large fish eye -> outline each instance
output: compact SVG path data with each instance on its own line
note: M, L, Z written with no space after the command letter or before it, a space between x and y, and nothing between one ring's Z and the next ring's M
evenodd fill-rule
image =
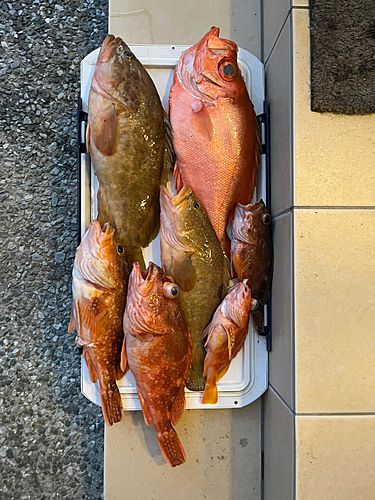
M121 245L117 245L116 250L117 248L117 253L121 255L122 253L123 255L124 250L122 246Z
M197 211L200 207L200 206L198 202L194 202L193 206Z
M268 213L264 215L263 218L263 222L265 225L269 225L271 222L271 217Z
M226 59L223 59L219 64L218 70L220 75L224 80L228 81L232 81L238 74L238 69L237 65L234 61Z
M125 51L124 54L128 59L131 59L133 57L133 53L132 52L128 50L129 51Z
M174 283L167 282L163 284L163 293L166 298L172 299L176 298L179 294L179 290L178 286Z

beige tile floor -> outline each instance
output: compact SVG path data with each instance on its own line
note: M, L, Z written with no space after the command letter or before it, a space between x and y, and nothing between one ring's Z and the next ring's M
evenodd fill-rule
M200 499L215 500L259 500L261 480L260 459L261 405L258 401L244 408L234 410L186 411L176 428L188 456L187 463L172 470L165 462L160 452L153 428L146 427L141 412L126 412L123 422L105 430L105 500L184 500ZM260 57L260 0L248 2L236 0L213 0L209 2L194 0L188 2L160 0L110 0L109 31L124 38L130 44L194 44L214 25L221 27L221 36L231 38L239 45Z
M297 457L296 496L297 500L374 500L375 487L375 416L352 416L348 417L340 416L314 417L296 417L296 451Z
M167 464L161 454L153 428L145 426L141 412L126 412L122 421L111 428L106 427L105 440L105 500L190 500L194 499L219 500L260 500L260 415L261 405L259 400L250 406L235 410L186 410L176 429L187 455L187 463L173 469Z
M310 55L309 36L309 14L307 9L293 9L294 49L294 128L294 204L301 206L375 206L375 148L374 115L360 116L350 116L314 113L310 111L310 70L309 59Z

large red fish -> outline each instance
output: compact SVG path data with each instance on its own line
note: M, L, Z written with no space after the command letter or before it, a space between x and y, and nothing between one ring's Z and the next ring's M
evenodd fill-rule
M259 307L253 313L253 323L259 334L264 324L264 306L267 302L270 294L273 270L273 250L271 238L271 217L262 199L254 204L250 204L246 206L237 203L232 227L231 258L232 276L237 275L240 281L247 279L247 284L251 289L253 297L257 299L259 303Z
M202 399L203 404L213 404L217 403L218 399L216 383L223 377L228 370L231 362L240 350L247 336L250 310L257 306L257 302L252 299L250 290L246 284L239 282L228 293L224 300L217 309L211 322L205 330L205 335L208 336L206 344L207 352L204 364L204 376L207 376L205 390Z
M245 204L250 203L257 178L259 151L259 140L256 116L237 63L237 46L234 42L219 38L219 28L213 27L200 41L182 54L175 71L169 99L169 112L173 133L173 143L176 156L175 174L177 191L185 184L189 186L205 209L218 238L229 256L230 244L226 231L226 227L232 215L236 201Z
M74 263L72 288L73 294L72 312L69 327L69 332L77 331L78 337L78 345L83 346L83 355L88 368L90 379L93 383L99 382L103 414L106 424L111 425L121 420L123 413L121 397L115 381L124 377L125 369L120 370L120 358L123 339L122 320L125 305L128 270L122 246L116 243L113 230L109 224L105 224L102 230L98 221L93 220L82 240L77 250Z
M161 451L169 464L173 467L186 462L186 455L181 443L173 427L180 419L185 407L185 386L192 357L192 344L187 322L178 299L179 290L176 284L155 264L151 263L146 271L142 271L139 263L134 263L132 272L129 279L128 293L123 325L125 335L121 363L123 369L128 365L135 378L137 390L147 426L153 423Z

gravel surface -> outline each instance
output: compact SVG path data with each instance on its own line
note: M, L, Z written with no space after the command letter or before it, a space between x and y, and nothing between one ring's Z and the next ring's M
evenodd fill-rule
M0 30L0 216L1 220L0 279L0 499L27 499L40 500L66 497L70 500L103 498L103 420L100 409L80 394L80 355L75 343L75 336L67 333L71 302L71 274L76 245L77 220L76 197L76 102L79 92L79 67L81 59L102 42L107 32L108 4L105 0L74 1L23 0L1 3Z

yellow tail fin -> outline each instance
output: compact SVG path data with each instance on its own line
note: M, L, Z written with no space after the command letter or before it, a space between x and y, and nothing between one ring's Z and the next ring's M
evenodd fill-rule
M205 388L202 399L202 404L216 404L218 400L218 396L216 384L216 381L208 380L207 379Z

